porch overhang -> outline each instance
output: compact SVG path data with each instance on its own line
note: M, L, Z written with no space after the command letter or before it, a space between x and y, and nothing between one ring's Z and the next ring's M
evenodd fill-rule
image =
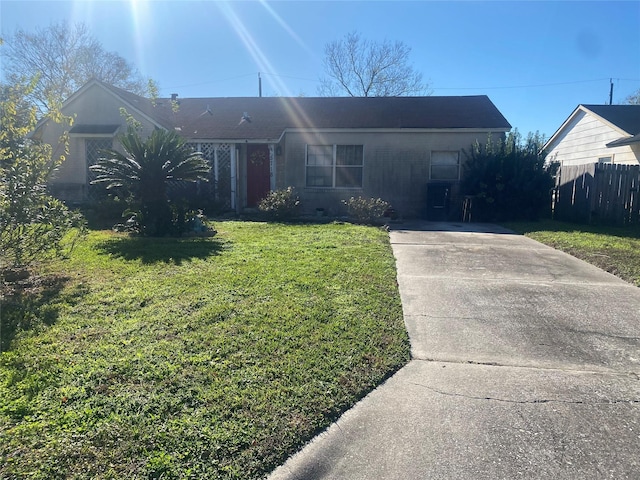
M111 124L107 125L89 124L76 124L69 130L69 134L73 136L113 136L117 131L120 127L120 125Z

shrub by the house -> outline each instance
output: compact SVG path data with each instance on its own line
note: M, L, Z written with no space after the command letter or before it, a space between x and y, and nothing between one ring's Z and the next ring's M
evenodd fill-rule
M286 187L288 188L276 190L269 192L267 196L259 202L258 209L270 219L285 220L293 218L298 215L300 203L299 198L296 194L294 187Z
M509 134L505 141L493 142L490 138L484 146L477 142L468 154L461 186L462 194L471 197L471 221L534 220L550 212L551 196L557 165L545 162L545 154L541 150L544 143L540 134L530 134L523 142L520 133L516 130Z
M390 208L390 204L380 198L367 198L359 196L357 197L351 197L347 200L343 201L347 208L347 215L358 223L369 224L374 224L378 222Z

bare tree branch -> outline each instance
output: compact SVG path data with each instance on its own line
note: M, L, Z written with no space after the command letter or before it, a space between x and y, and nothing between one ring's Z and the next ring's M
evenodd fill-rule
M32 32L17 30L14 35L5 37L5 43L3 47L5 76L9 83L16 83L21 79L38 77L38 83L29 98L38 109L41 115L45 114L54 102L59 103L63 101L93 77L111 84L142 95L145 93L146 81L134 67L116 53L105 51L100 42L92 37L86 25L81 23L71 26L65 22L51 24L48 28L39 28Z
M326 96L346 95L351 96L393 96L426 95L430 94L429 85L423 81L421 73L414 70L409 63L410 47L399 41L393 43L386 40L382 44L364 39L356 32L351 32L342 39L330 42L325 47L324 65L326 76L320 80L319 95Z
M625 104L636 105L640 105L640 89L637 90L637 91L633 93L626 97L624 102Z

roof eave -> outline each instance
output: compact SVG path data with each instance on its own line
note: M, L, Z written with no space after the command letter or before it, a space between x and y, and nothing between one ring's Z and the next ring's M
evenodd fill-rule
M621 138L613 141L606 144L606 147L611 148L622 146L627 146L640 143L640 134L638 134L633 136Z
M554 133L544 145L543 144L542 150L544 151L548 150L548 148L564 130L566 127L573 119L579 111L588 112L582 105L578 105L562 124Z
M182 136L186 141L190 143L217 143L222 144L226 143L233 144L275 144L279 143L282 137L278 138L279 139L273 138L216 138L210 137L206 138L200 137L192 137Z
M139 108L129 102L115 91L107 87L101 82L97 80L97 84L101 86L107 92L121 101L127 107L131 108L146 120L153 124L155 126L166 130L170 130L172 128L170 126L162 124L160 121L152 117L144 112Z
M347 132L354 133L484 133L506 133L510 131L511 127L502 126L504 127L469 127L453 128L449 127L445 128L299 128L295 127L285 128L279 137L261 138L239 137L209 137L183 136L188 142L199 143L211 142L216 143L232 143L279 144L287 133L343 133Z
M512 126L504 127L432 127L426 128L422 127L414 128L393 128L389 127L377 128L373 127L353 128L306 128L290 127L285 129L285 133L289 132L294 133L311 133L315 132L322 133L342 133L346 132L361 133L428 133L432 132L443 133L459 133L463 132L470 133L476 132L480 133L495 132L507 133L511 130Z
M95 78L91 78L91 79L64 101L61 106L61 109L71 102L79 96L85 91L93 85L101 83ZM31 138L35 136L42 126L47 123L51 120L49 116L46 115L38 121L32 132L27 135L27 138Z

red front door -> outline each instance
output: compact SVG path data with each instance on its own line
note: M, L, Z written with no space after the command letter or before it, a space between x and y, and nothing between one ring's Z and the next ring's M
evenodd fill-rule
M270 158L268 145L262 144L249 144L247 147L247 207L254 207L270 192Z

